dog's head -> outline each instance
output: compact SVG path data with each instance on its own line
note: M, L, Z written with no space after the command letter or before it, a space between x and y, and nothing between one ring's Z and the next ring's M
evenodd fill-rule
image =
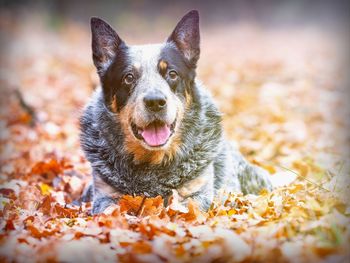
M139 46L128 46L108 24L99 18L91 18L93 60L100 77L105 103L108 109L113 112L121 125L125 138L125 148L134 155L136 159L153 161L157 163L161 162L165 156L172 156L177 149L177 145L181 142L180 128L184 113L191 101L192 88L195 76L195 70L200 51L199 44L200 40L199 31L199 17L197 11L191 11L183 17L165 43Z

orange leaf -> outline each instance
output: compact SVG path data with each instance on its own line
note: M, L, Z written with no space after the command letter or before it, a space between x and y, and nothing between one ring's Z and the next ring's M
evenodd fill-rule
M35 219L34 216L29 216L23 220L23 224L26 226L33 223Z
M37 229L34 225L28 225L26 228L31 234L34 238L41 239L43 237L48 237L53 235L58 231L56 230L48 231L46 230L42 231L42 232Z
M146 242L143 241L139 241L132 244L132 250L134 253L143 254L147 254L152 252L152 248L150 244Z
M202 219L203 214L202 213L199 208L197 203L196 203L191 199L189 199L188 206L188 212L186 213L180 213L178 217L185 220L186 221L191 221L199 219Z
M133 215L141 215L145 216L150 215L159 215L163 208L163 200L161 196L158 196L154 198L147 198L140 196L133 197L129 195L123 195L119 202L121 212L126 212Z
M40 175L45 174L52 173L56 175L61 174L63 170L62 163L60 163L55 159L51 159L47 162L41 161L36 163L32 168L30 174L38 174Z
M59 204L57 204L54 206L54 210L58 216L58 217L69 218L73 218L78 216L79 212L79 210L75 209L61 207Z
M42 235L41 233L37 228L32 225L28 225L26 228L31 234L32 236L36 238L41 239Z

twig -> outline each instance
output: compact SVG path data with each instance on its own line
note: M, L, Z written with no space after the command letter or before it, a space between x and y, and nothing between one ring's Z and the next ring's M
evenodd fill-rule
M30 122L30 126L34 126L36 122L36 114L34 108L31 106L25 101L23 96L20 90L19 89L15 89L15 94L18 100L20 105L26 113L30 115L31 119Z
M316 183L309 179L304 176L303 176L296 172L295 171L283 166L277 164L273 164L281 168L291 172L298 176L299 177L303 178L306 181L324 190L328 192L332 192L331 191Z
M144 196L140 205L140 206L137 211L136 214L137 218L140 214L144 204L147 197L145 196Z
M345 162L343 159L338 170L337 175L335 179L334 188L333 186L333 191L337 190L336 189L336 188L338 181L338 176L339 176L341 173L344 167L345 163Z

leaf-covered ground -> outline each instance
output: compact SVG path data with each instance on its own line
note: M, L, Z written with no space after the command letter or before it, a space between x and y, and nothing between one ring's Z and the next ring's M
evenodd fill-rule
M90 169L80 150L78 136L78 120L81 110L98 82L91 60L89 31L86 26L67 21L62 27L53 28L43 24L42 18L22 17L20 23L9 14L3 13L0 20L1 29L7 37L3 40L0 81L1 91L1 127L0 224L0 260L6 262L60 261L65 262L225 262L349 262L350 222L350 207L346 197L349 190L349 110L347 98L346 79L349 64L344 55L344 48L337 32L324 32L316 28L263 29L247 24L202 29L202 52L198 76L212 93L224 114L224 123L227 137L236 140L242 151L249 160L267 169L275 179L282 182L293 174L299 175L291 185L282 186L271 192L263 192L258 196L222 193L207 213L200 212L192 201L186 208L177 203L176 191L169 207L163 207L161 198L147 199L140 197L124 196L118 205L108 208L104 215L94 216L89 215L91 204L87 203L80 207L67 205L79 196L89 179ZM164 39L170 27L160 33L150 35L123 35L128 42L137 43ZM221 206L217 200L225 199L225 203Z

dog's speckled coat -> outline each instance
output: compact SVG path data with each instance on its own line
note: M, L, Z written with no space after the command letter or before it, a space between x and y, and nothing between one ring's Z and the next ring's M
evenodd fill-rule
M96 90L91 100L86 107L81 119L81 144L88 160L91 164L93 172L93 213L100 213L109 205L117 200L121 194L155 196L160 195L167 199L171 194L173 189L177 190L184 201L189 197L197 200L203 209L207 209L212 201L217 190L224 188L228 191L240 191L244 193L258 193L262 188L271 189L271 185L266 171L247 162L233 144L228 142L224 139L220 113L209 93L204 88L195 78L195 65L199 57L199 45L198 16L197 11L191 11L180 22L174 32L178 31L178 39L163 45L154 45L155 52L150 57L149 52L142 52L144 46L127 47L128 61L139 63L137 67L142 67L147 74L140 78L132 93L127 96L123 95L123 105L130 103L137 94L145 94L139 90L147 92L150 83L159 83L158 87L167 84L158 71L157 66L160 59L171 63L171 59L166 57L167 50L180 51L186 64L183 69L187 75L179 73L182 78L177 85L176 92L171 93L169 87L164 92L169 99L175 94L177 100L184 104L182 118L178 121L175 132L181 139L175 154L172 158L164 157L164 161L157 163L135 160L133 152L128 151L125 146L126 132L121 122L120 109L116 112L110 109L110 99L116 94L108 88L106 79L108 68L113 68L113 58L118 57L118 53L110 49L115 47L105 41L109 46L103 48L109 52L102 58L94 43L97 33L111 36L118 41L121 41L114 31L100 20L96 21L91 25L101 27L102 22L103 30L93 32L93 39L94 61L100 75L102 87ZM190 103L185 105L185 90L190 94ZM177 41L190 41L189 45L182 44ZM142 50L137 55L133 55L135 50ZM147 150L148 155L154 154L152 150ZM147 81L147 85L142 85L143 81Z

